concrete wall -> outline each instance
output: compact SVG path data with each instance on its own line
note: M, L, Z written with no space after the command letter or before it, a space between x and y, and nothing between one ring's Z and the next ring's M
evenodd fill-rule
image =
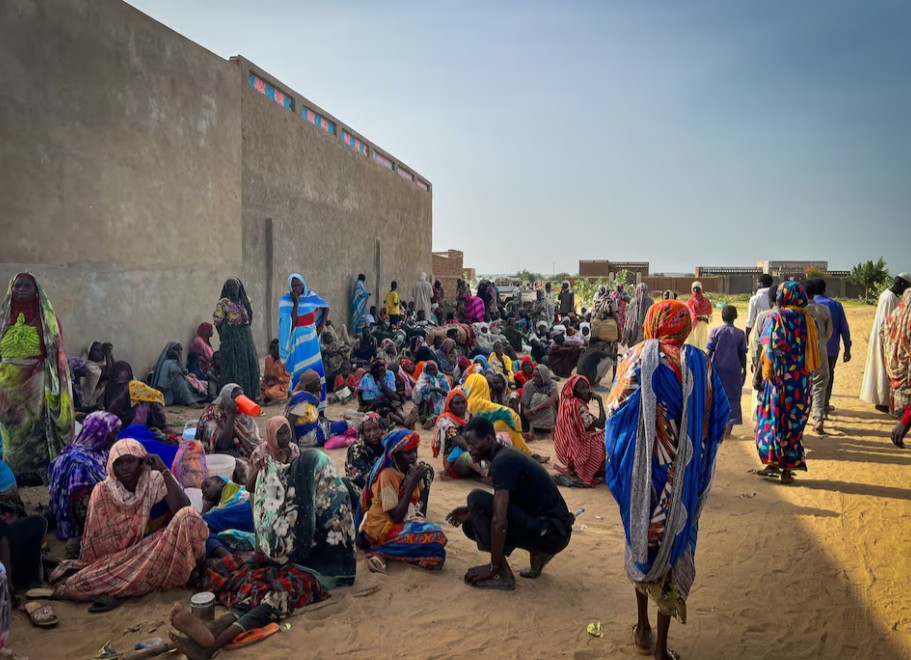
M147 370L168 339L190 340L197 323L210 317L224 278L241 270L241 106L236 67L117 0L4 0L0 5L0 227L0 277L4 281L19 270L31 270L44 285L60 317L69 354L80 354L92 339L113 341L116 356L131 360L137 373Z
M277 334L277 307L280 296L287 290L287 277L294 272L302 274L310 287L330 303L330 317L341 323L350 324L350 294L357 274L367 274L367 287L373 294L370 305L385 296L391 280L396 279L403 299L408 300L419 272L431 273L431 194L345 145L337 136L332 136L248 86L250 70L300 101L299 95L243 58L234 58L242 98L243 128L243 190L244 281L255 307L254 335L259 349L265 352L269 339Z

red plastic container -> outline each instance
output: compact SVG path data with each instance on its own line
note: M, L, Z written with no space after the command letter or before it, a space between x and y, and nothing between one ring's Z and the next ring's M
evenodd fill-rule
M240 395L235 398L235 403L236 401L238 411L243 414L254 417L258 417L261 412L261 407L245 395Z

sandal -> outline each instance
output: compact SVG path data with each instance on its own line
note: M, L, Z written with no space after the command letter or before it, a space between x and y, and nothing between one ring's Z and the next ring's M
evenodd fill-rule
M781 472L780 482L785 485L789 485L794 483L795 479L791 470L786 470Z
M25 596L30 599L54 599L54 589L50 588L34 588L26 591Z
M94 600L88 610L89 613L104 613L116 609L122 604L124 599L117 598L107 594L103 594Z
M654 650L654 642L650 633L650 640L649 638L650 647L646 649L640 646L637 640L638 630L638 623L633 625L631 629L634 648L637 654L645 656L652 655Z
M30 602L25 605L25 609L32 624L38 627L51 627L55 626L60 622L51 605L34 602Z
M500 576L495 576L481 582L477 582L469 586L474 588L485 589L513 591L517 588L514 579L511 583L500 579Z
M668 657L672 660L680 660L681 656L676 652L670 649L667 649L667 653Z
M383 559L379 557L375 556L370 556L367 560L368 569L372 572L382 574L387 574L387 570L386 565Z
M273 622L259 628L255 628L240 634L224 647L226 650L233 650L238 649L258 643L280 631L280 627L277 623Z
M756 475L765 478L773 479L777 479L780 477L780 473L779 468L769 465L762 470L757 472Z

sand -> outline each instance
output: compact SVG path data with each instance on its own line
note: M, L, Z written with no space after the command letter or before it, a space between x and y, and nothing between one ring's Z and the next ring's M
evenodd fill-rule
M739 426L721 449L712 493L703 514L696 557L697 577L688 601L688 624L671 624L670 645L685 658L911 658L911 596L906 585L911 569L908 532L911 528L911 450L901 451L888 442L891 420L857 399L873 307L851 307L847 313L855 338L853 362L838 365L833 400L836 410L825 437L806 435L809 472L797 474L797 484L789 487L763 480L752 474L759 465L749 426ZM290 629L247 651L223 652L221 657L289 658L346 656L356 658L401 657L593 658L634 656L629 629L635 620L635 595L623 567L623 534L616 506L605 485L592 490L562 489L572 511L584 506L571 542L536 581L521 580L513 593L476 591L462 583L464 571L487 560L459 530L451 529L446 566L436 574L390 562L388 576L370 574L360 556L356 586L336 591L327 606L289 618ZM61 622L56 629L37 630L16 612L8 648L32 658L90 658L109 639L120 652L147 637L166 634L169 604L190 597L182 590L134 599L111 613L88 615L85 604L54 603ZM431 493L429 517L438 522L479 483L437 480ZM552 442L542 439L531 445L536 452L553 455ZM510 560L515 570L527 565L527 553L518 550ZM604 638L587 635L586 624L601 621ZM344 464L344 449L329 453L338 467ZM437 466L426 444L421 457Z

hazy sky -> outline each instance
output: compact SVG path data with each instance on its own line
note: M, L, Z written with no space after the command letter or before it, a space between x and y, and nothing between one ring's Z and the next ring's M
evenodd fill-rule
M911 10L907 2L817 0L755 1L505 2L439 1L131 0L133 5L223 57L242 54L430 179L434 186L434 250L457 248L479 272L578 271L578 259L649 260L653 271L691 271L695 265L750 265L758 259L827 259L834 269L884 255L893 273L911 269Z

